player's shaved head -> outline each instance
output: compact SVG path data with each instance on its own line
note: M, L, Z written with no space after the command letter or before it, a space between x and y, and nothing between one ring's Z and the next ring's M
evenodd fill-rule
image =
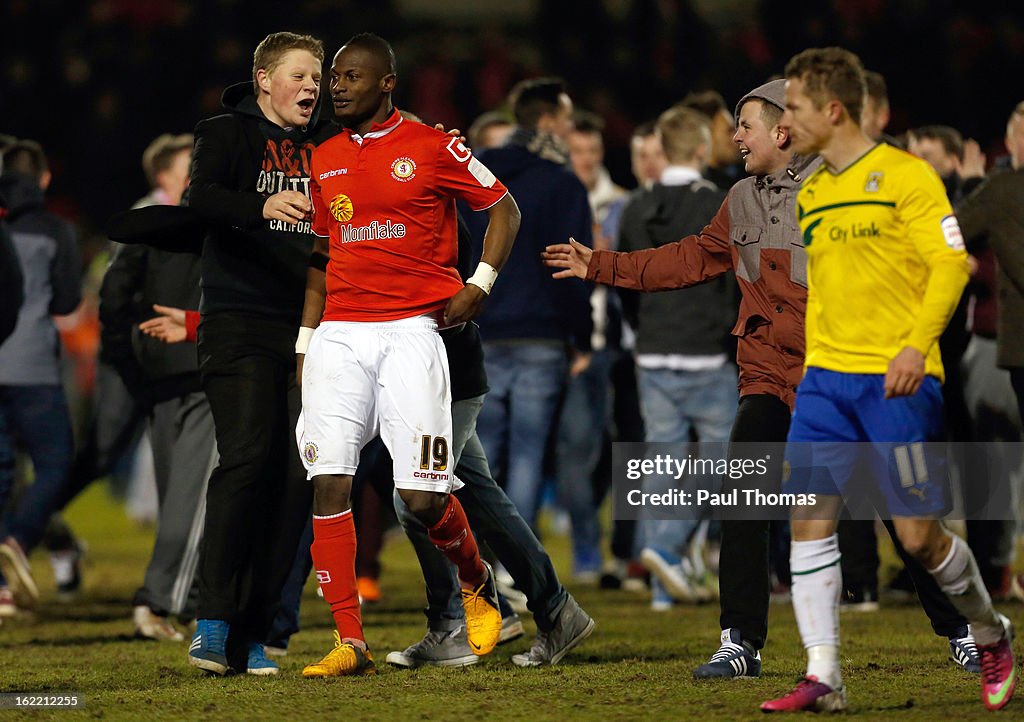
M377 61L382 76L396 73L396 58L392 47L389 42L377 35L370 33L362 33L354 36L345 43L338 53L351 49L357 49L365 51Z

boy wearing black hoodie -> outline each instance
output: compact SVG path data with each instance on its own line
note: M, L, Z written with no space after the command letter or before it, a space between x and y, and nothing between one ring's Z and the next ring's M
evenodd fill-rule
M282 32L268 35L254 52L253 81L226 88L222 102L231 112L200 122L196 128L189 204L211 225L202 249L202 296L198 348L203 387L213 411L220 462L209 481L204 539L198 571L199 589L198 626L188 654L191 665L222 675L230 665L253 674L275 674L279 667L265 657L262 642L273 618L311 505L311 489L291 438L301 402L295 380L294 346L302 309L306 272L312 247L310 227L309 163L314 145L336 132L326 116L321 122L318 104L324 47L316 38Z

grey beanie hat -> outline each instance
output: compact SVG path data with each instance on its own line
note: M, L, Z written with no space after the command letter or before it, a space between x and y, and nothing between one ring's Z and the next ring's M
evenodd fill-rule
M785 79L778 79L767 82L743 96L736 105L734 117L738 124L739 114L744 103L752 99L758 99L770 103L775 106L784 111L785 107L784 93L785 83Z

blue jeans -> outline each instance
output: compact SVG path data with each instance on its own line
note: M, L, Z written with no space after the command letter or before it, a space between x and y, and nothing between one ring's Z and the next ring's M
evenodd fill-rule
M492 478L476 429L477 418L484 403L483 396L453 402L453 455L457 462L455 474L466 485L456 493L475 535L488 544L528 599L528 606L540 631L553 629L555 614L567 598L567 593L559 581L547 553L508 497ZM450 631L465 623L456 568L429 541L425 527L413 516L395 490L394 499L396 513L416 551L424 575L428 605L426 612L429 629Z
M546 447L567 381L567 356L561 345L536 342L532 343L485 343L485 366L490 388L479 415L479 437L496 478L524 519L535 528L540 489L543 481L543 464Z
M69 415L63 388L58 385L36 386L0 386L0 509L6 509L0 524L0 540L12 535L27 553L39 543L52 514L61 507L73 459L74 445ZM8 506L14 480L15 439L21 443L31 459L35 474L35 482L24 490L16 505Z
M738 405L736 368L731 364L726 364L720 368L703 371L684 371L639 368L639 391L647 442L689 443L691 430L695 430L700 442L707 442L717 449L724 449L722 442L728 442ZM680 553L699 523L695 520L665 519L647 519L642 521L638 540L640 544L673 554ZM644 478L644 492L661 493L680 485L688 491L716 486L719 479L706 476L692 477L677 481L668 476L656 477ZM703 446L699 453L708 453Z
M570 379L559 423L557 454L558 464L559 504L568 512L571 522L575 572L596 571L600 565L600 530L594 486L594 472L601 458L609 415L610 371L618 351L601 350L594 353L589 366L584 372Z

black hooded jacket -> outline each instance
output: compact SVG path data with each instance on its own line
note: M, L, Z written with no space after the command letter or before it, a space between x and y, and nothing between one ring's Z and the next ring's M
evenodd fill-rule
M728 350L729 331L736 317L735 287L725 275L689 288L653 293L626 292L621 294L627 318L637 331L637 354L718 355ZM623 210L619 233L621 251L638 251L662 246L697 233L714 217L726 193L704 180L686 185L668 186L657 183L652 188L636 192Z
M322 92L308 128L283 129L267 120L257 104L251 81L227 87L221 101L230 112L200 122L196 127L188 204L211 226L202 246L202 314L226 311L249 313L299 324L304 297L305 277L312 246L312 235L308 218L297 225L265 220L261 212L268 197L281 190L295 190L309 195L309 162L313 147L336 133L338 128L321 116Z
M154 317L153 304L188 309L196 309L199 302L199 257L190 253L174 253L140 244L119 246L104 277L100 292L99 314L102 325L101 340L101 358L116 369L127 387L136 399L146 404L156 403L201 390L195 347L191 344L168 344L141 333L137 327L140 322Z

